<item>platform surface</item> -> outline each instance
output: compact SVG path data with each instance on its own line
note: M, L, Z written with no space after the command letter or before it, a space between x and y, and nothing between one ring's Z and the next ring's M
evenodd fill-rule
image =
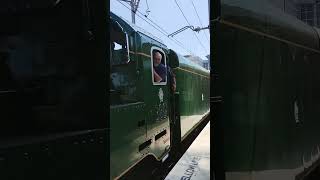
M210 180L210 120L208 123L195 140L187 150L185 154L181 158L169 173L165 179L166 180Z

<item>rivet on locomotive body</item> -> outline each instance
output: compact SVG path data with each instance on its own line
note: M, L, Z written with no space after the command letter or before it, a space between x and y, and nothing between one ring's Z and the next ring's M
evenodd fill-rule
M29 156L29 154L25 152L24 155L25 159L30 159Z

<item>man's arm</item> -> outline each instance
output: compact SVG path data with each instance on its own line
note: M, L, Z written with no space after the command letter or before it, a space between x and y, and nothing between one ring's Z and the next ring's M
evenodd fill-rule
M154 68L153 67L154 81L157 82L161 82L162 80L161 76L156 72Z
M176 78L174 73L173 72L172 81L172 91L175 92L176 90Z
M160 72L158 72L158 74L161 78L162 79L161 82L165 82L166 80L167 74L167 70L165 66L163 66L160 68Z
M176 90L176 76L173 70L168 66L168 71L170 79L171 84L171 88L174 93Z

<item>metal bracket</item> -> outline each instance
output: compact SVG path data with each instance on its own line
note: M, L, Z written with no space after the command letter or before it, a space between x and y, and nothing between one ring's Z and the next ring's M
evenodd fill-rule
M219 15L218 17L210 21L213 22L218 22L222 19L221 18Z
M168 35L169 38L171 36L172 37L177 34L189 28L193 30L194 30L194 27L192 26L186 26Z
M201 27L203 28L199 27L194 28L194 26L186 26L168 35L169 38L171 36L172 37L177 34L189 28L194 31L198 32L199 34L199 31L206 29L209 29L210 28L209 24L207 27Z

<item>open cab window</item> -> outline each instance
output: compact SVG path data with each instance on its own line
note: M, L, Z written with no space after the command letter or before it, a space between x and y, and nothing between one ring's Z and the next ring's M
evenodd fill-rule
M152 47L151 50L151 63L152 77L153 85L166 85L167 83L167 71L166 56L163 50L157 47Z
M110 34L110 65L110 89L111 105L121 105L126 104L133 103L137 102L137 85L136 66L135 61L130 61L129 50L129 40L128 35L117 21L111 21Z
M127 64L130 60L129 55L129 47L128 38L129 40L127 33L125 33L120 25L115 21L113 21L111 27L110 34L111 32L110 41L110 45L111 61L111 65Z

